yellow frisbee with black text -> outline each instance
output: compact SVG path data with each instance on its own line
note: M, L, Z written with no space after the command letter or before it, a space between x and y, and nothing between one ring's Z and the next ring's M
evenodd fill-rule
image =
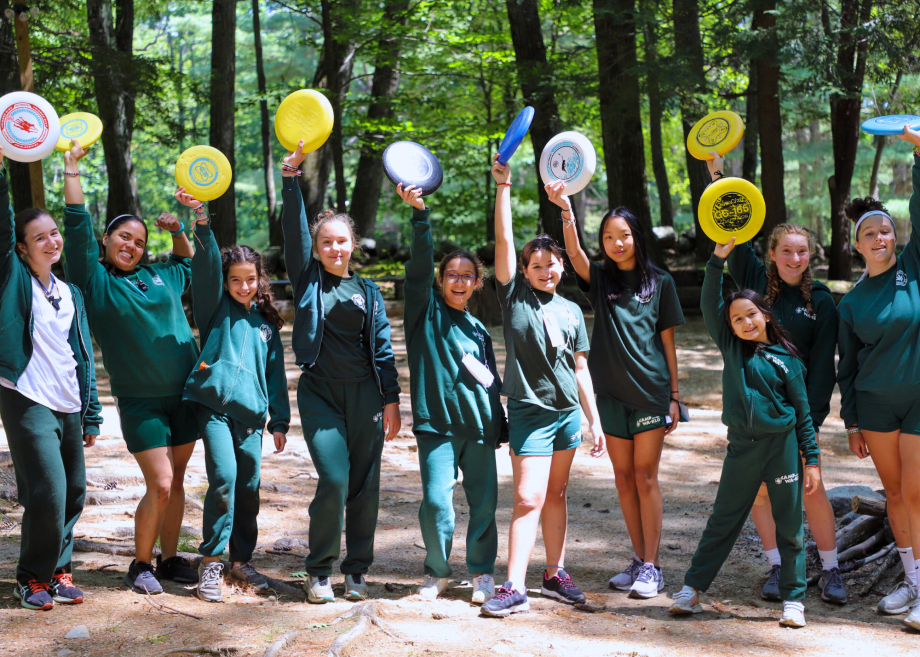
M72 147L71 139L76 139L80 144L82 148L87 149L100 138L103 128L101 120L93 114L84 112L76 112L64 116L60 118L61 125L60 136L55 147L59 151L69 151Z
M331 133L334 122L333 109L328 99L320 92L310 89L301 89L287 96L280 105L277 111L274 124L276 136L284 148L291 152L295 151L300 140L304 141L303 153L315 151L325 143Z
M209 146L200 145L191 147L182 153L176 163L175 176L177 184L200 201L211 201L217 199L226 192L232 182L233 173L231 165L225 155L218 150Z
M700 160L709 160L713 159L709 152L714 151L723 156L732 150L742 139L744 132L744 123L740 116L734 112L725 110L712 113L704 117L693 126L687 138L687 147L691 155Z
M719 244L727 244L732 237L736 237L736 244L741 244L754 238L763 225L765 217L765 203L761 192L755 185L741 178L727 177L712 183L702 194L698 210L700 226L708 237Z

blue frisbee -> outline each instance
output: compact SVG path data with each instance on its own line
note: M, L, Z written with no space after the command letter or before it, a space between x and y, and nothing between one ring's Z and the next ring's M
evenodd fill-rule
M872 118L862 123L862 130L868 134L882 136L890 136L903 134L903 129L906 124L912 129L920 129L920 116L912 115L886 115Z
M528 131L534 116L534 109L528 105L518 114L508 129L500 145L498 152L498 162L505 165L511 158L521 143Z

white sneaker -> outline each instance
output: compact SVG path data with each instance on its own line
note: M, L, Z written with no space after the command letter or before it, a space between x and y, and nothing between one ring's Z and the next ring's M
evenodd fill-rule
M367 598L368 588L365 578L362 574L351 575L347 574L344 581L345 595L345 600L356 601L364 600Z
M700 613L703 609L698 597L698 592L693 588L685 584L682 589L673 596L673 603L669 609L669 613L675 615L684 615Z
M609 580L609 586L614 589L624 591L628 591L636 581L639 571L643 564L643 560L636 556L634 556L628 567L623 571Z
M913 628L913 629L920 630L920 602L913 605L909 614L904 621L907 625Z
M489 601L494 595L495 586L493 576L488 574L473 577L473 588L472 603L477 604L482 604Z
M880 613L892 615L900 614L908 611L911 607L918 599L918 590L917 586L906 580L899 582L896 588L879 602L877 608Z
M334 602L334 594L332 588L331 581L329 576L319 576L315 577L308 575L307 581L303 584L307 595L308 602L314 604L321 604L330 602Z
M424 598L428 600L434 600L442 593L446 590L450 578L436 578L426 574L425 580L418 590L418 593Z
M664 587L664 580L660 569L656 567L651 563L644 563L640 569L638 575L629 592L629 598L636 598L649 599L656 596Z
M779 623L781 626L798 628L805 627L806 623L804 615L804 604L799 601L783 601L783 613Z

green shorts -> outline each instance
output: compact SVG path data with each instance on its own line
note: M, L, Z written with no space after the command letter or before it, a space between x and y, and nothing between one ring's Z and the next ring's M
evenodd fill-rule
M199 436L198 423L194 405L182 401L182 395L174 395L165 397L137 398L116 398L116 405L120 418L122 432L129 451L133 454L158 447L179 446L191 443L197 440Z
M534 404L508 399L509 444L515 455L522 456L550 456L557 451L563 451L577 448L582 443L581 413L579 408L565 411L550 410Z
M633 440L636 434L668 426L669 424L667 416L648 412L635 409L611 398L598 396L596 400L602 428L605 434L627 440Z
M903 434L920 435L920 399L894 404L882 404L861 398L857 391L857 415L860 429L878 432L891 432L900 430Z

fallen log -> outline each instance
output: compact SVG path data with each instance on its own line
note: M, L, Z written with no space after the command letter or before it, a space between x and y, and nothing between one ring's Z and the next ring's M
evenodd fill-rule
M883 499L863 498L856 496L851 499L851 505L852 511L862 515L866 515L880 517L887 517L887 501Z
M114 556L125 556L134 557L136 554L136 549L134 545L115 544L109 544L86 540L79 539L74 541L73 546L73 551L78 552L97 552L107 554ZM183 557L188 560L196 567L201 558L201 555L184 552L177 552L177 556ZM152 553L155 556L161 554L160 547L154 546Z
M895 565L900 563L899 553L895 550L891 550L883 560L871 577L869 582L858 595L864 597L870 593L882 578L887 571Z
M884 527L875 534L864 541L847 549L843 552L838 554L838 561L842 563L867 553L877 545L882 544L885 540L886 531Z
M841 566L839 570L841 574L851 572L860 568L863 566L876 561L885 557L894 550L896 543L892 542L878 552L870 556L849 563ZM806 581L808 586L812 586L818 582L821 573L809 577Z
M876 533L883 527L883 519L875 516L862 516L849 525L839 530L835 536L835 540L838 552L842 552L856 544L860 543Z

